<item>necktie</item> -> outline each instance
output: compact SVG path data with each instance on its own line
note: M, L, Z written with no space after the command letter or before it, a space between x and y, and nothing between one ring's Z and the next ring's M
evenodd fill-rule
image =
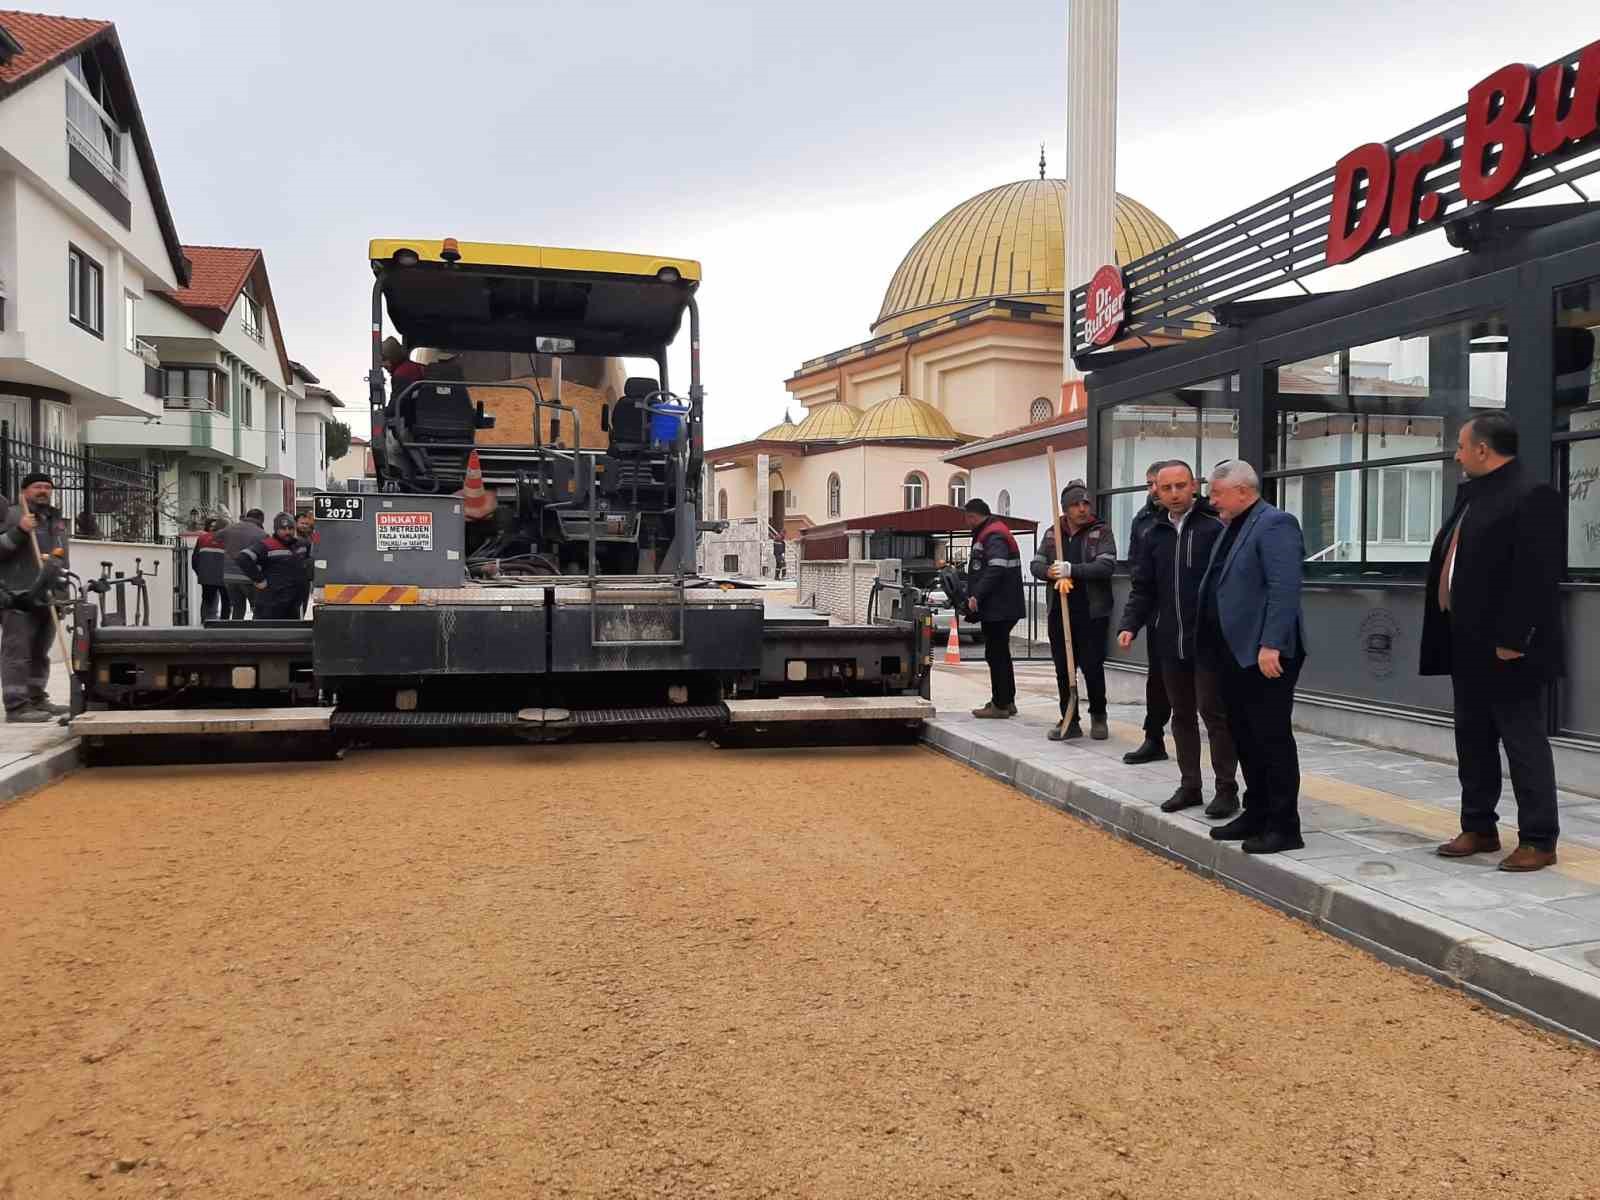
M1465 512L1464 511L1452 530L1443 564L1438 587L1438 602L1440 610L1448 612L1450 608L1451 579L1454 561L1458 549Z

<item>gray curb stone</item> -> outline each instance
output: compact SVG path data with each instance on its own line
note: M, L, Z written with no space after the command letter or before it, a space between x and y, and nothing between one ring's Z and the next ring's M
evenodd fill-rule
M0 770L0 806L39 789L75 770L83 764L79 739L73 739L32 755Z
M1600 1048L1600 978L1548 955L1532 951L1342 877L1317 865L1316 859L1245 855L1235 844L1212 841L1206 827L1123 792L1099 780L1073 774L1066 763L1040 757L1024 757L935 720L924 725L924 740L930 747L1057 810L1083 820L1315 926L1384 960L1458 989L1487 1006Z

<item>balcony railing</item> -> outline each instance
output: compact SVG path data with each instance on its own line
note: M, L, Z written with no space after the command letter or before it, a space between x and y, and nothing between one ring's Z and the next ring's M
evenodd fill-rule
M66 133L68 141L74 147L126 196L129 189L126 175L112 155L121 151L120 144L113 150L102 110L68 79L67 84L66 109Z
M153 344L141 338L135 337L132 349L149 368L160 368L160 357L159 352Z
M199 397L176 395L168 395L163 398L164 407L169 410L202 411L208 411L220 414L224 411L218 402L208 397Z

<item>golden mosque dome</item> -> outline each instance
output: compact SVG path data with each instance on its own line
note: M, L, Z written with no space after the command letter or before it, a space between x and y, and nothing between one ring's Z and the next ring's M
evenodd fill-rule
M928 229L906 255L890 283L872 333L879 337L991 298L1008 297L1060 304L1063 297L1065 217L1068 185L1064 179L1029 179L990 189L959 204ZM1114 213L1114 250L1117 263L1122 266L1176 240L1177 234L1148 208L1128 197L1117 194Z
M902 394L883 400L869 408L861 417L852 435L854 439L927 439L957 441L962 440L943 413L924 401Z
M789 441L796 440L799 430L785 410L784 421L759 434L756 440L773 441Z
M842 440L851 438L854 434L861 415L840 400L829 401L812 408L797 428L792 440L799 441L822 440Z

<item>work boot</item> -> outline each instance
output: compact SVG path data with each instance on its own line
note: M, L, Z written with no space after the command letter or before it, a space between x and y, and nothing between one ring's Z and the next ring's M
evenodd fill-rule
M1210 829L1210 836L1213 840L1224 841L1242 841L1260 836L1264 831L1260 818L1252 815L1247 812L1220 826L1216 826Z
M1138 765L1166 760L1168 755L1164 745L1164 739L1160 737L1152 737L1147 734L1139 747L1123 755L1123 762L1130 765Z
M1253 837L1245 838L1241 843L1241 849L1248 854L1274 854L1288 851L1304 849L1304 841L1300 835L1276 831L1269 831Z
M1010 706L997 706L991 701L980 708L972 710L972 714L975 718L984 719L1006 719L1016 715L1017 711L1014 705Z
M1069 722L1064 721L1065 727L1059 740L1073 740L1083 738L1083 733L1080 722L1076 717Z
M1204 815L1209 818L1220 819L1231 817L1240 810L1239 794L1236 787L1230 788L1219 786L1210 804L1206 807Z
M1556 864L1557 856L1554 850L1543 850L1523 842L1519 847L1498 864L1498 870L1510 872L1525 872L1536 871Z
M47 723L55 720L55 716L45 710L29 706L23 706L18 708L7 710L6 719L7 723Z
M1486 834L1468 831L1464 831L1448 842L1439 846L1436 851L1439 856L1450 858L1462 858L1481 853L1497 852L1502 848L1498 834Z
M1090 737L1094 740L1106 740L1110 737L1106 716L1091 714Z
M53 716L68 715L71 711L69 706L52 703L47 697L42 697L30 702L30 707L39 709Z
M1163 802L1160 807L1161 811L1165 813L1173 813L1203 804L1203 794L1199 788L1191 788L1180 786L1169 799Z

